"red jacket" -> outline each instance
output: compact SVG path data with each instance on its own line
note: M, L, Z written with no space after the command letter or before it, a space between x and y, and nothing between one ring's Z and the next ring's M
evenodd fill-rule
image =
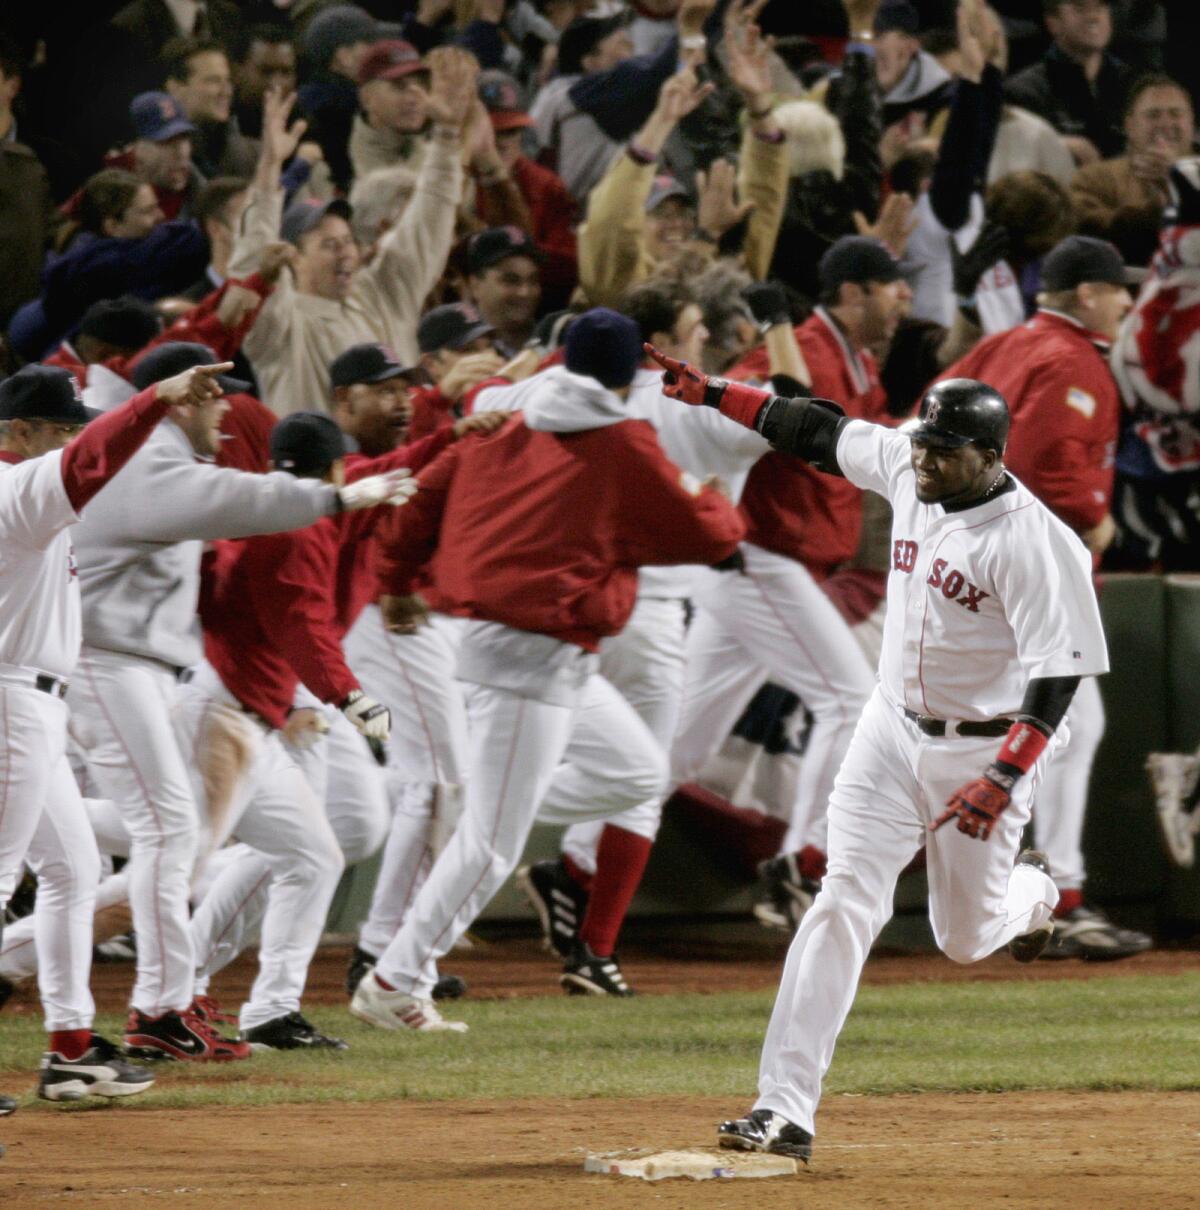
M1004 461L1017 477L1064 522L1079 532L1093 528L1109 512L1112 498L1115 448L1119 430L1120 404L1116 385L1107 365L1108 341L1063 314L1042 310L1021 326L986 338L940 376L976 378L999 390L1009 404L1011 425Z
M411 569L431 559L432 587L421 590L431 607L451 615L495 621L516 629L545 634L595 652L601 638L621 631L633 609L640 564L715 563L731 555L745 531L735 508L716 490L696 487L662 451L651 425L634 419L572 432L534 431L515 415L498 433L453 444L420 476L421 490L412 502L389 517L379 536L381 591L402 596L412 590Z
M339 702L360 685L343 658L341 639L375 591L369 558L355 549L368 546L373 530L390 509L383 507L329 516L301 530L218 543L201 603L206 656L233 697L274 727L283 726L300 680L322 701ZM379 459L356 458L347 468L348 481L401 466L422 467L447 443L448 435L401 448Z
M787 454L772 452L762 457L750 472L740 503L748 524L747 541L801 562L820 579L853 557L858 549L861 527L861 491L842 477L828 475ZM837 402L849 416L875 421L886 420L886 400L874 358L866 351L854 352L824 308L818 308L794 333L812 376L812 395ZM765 349L757 349L729 373L730 378L767 380L769 372Z

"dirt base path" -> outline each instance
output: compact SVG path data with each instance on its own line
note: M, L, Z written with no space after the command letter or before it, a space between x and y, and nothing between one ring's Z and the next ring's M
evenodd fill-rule
M831 1097L822 1108L821 1131L811 1169L792 1179L653 1183L583 1173L585 1152L647 1145L668 1148L711 1143L713 1122L741 1107L710 1099L402 1103L192 1111L24 1111L0 1125L9 1153L0 1163L0 1202L15 1207L172 1207L184 1210L227 1208L462 1210L516 1206L529 1210L647 1207L725 1208L868 1207L905 1208L1006 1206L1041 1210L1049 1206L1135 1208L1195 1207L1200 1166L1200 1094L1025 1093L998 1095L919 1095L882 1098Z

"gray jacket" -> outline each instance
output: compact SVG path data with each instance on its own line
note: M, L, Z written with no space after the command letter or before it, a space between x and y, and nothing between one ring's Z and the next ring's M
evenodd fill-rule
M175 667L191 666L202 657L197 611L202 542L303 528L338 509L336 489L313 480L302 480L285 473L251 474L198 461L184 432L170 420L164 421L123 470L87 505L83 520L72 529L83 603L83 643L88 646L150 658Z

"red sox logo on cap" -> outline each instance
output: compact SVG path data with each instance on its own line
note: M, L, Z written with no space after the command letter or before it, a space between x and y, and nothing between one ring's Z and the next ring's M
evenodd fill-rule
M83 404L83 394L79 382L73 373L70 377L70 381L74 397L77 402Z
M160 115L165 123L179 116L176 104L173 99L165 95L159 99L159 107Z
M398 359L393 349L385 343L379 342L375 346L387 361L391 362L398 363Z
M929 402L925 418L926 422L936 425L940 409L940 400L935 398Z

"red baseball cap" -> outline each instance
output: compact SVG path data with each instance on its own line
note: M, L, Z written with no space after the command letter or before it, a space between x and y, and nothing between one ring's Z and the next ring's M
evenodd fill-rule
M490 69L479 74L478 95L488 112L494 131L500 131L531 127L536 125L521 103L519 86L513 77L498 69Z
M428 68L423 62L419 51L409 42L397 39L376 42L365 53L360 64L357 80L360 86L375 80L394 80L419 72L428 72Z

